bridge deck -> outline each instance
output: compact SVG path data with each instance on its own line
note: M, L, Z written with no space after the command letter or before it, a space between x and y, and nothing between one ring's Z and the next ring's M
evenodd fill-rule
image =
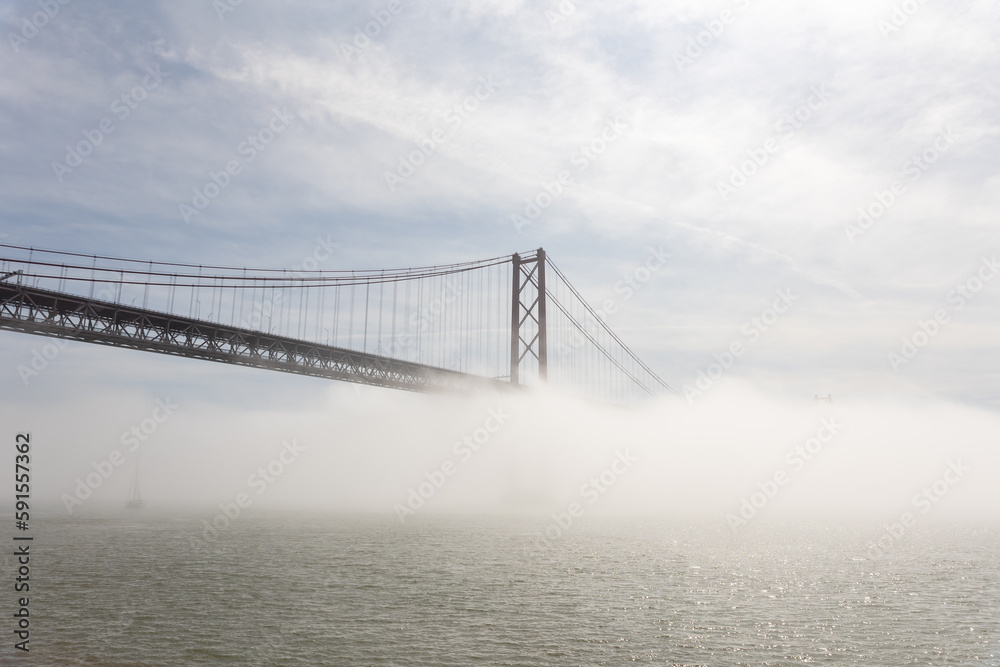
M396 359L164 313L48 290L0 282L0 329L107 345L385 387L424 392L465 392L477 390L509 390L514 387L508 381L478 376Z

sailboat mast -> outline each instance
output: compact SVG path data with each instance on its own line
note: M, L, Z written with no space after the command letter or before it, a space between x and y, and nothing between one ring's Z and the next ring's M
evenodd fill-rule
M139 456L137 453L134 473L130 489L130 496L126 506L129 508L139 508L144 507L145 503L141 498L141 494L139 488Z

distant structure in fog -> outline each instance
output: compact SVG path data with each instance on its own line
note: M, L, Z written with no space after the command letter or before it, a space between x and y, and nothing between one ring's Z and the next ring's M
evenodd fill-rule
M127 509L141 509L146 506L146 502L141 497L139 486L139 480L138 476L139 472L139 460L137 454L136 461L136 465L130 489L130 496L126 506Z

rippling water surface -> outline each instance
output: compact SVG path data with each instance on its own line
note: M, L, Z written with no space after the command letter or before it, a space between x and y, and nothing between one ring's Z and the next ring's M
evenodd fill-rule
M1000 665L1000 533L987 527L922 528L875 561L863 547L879 533L856 527L752 526L735 538L724 526L631 520L578 524L546 548L540 548L533 522L523 519L417 518L402 526L390 518L243 516L209 544L195 545L202 519L131 514L108 519L49 519L37 522L32 567L32 649L30 665L525 665ZM4 664L21 664L6 639L1 653ZM4 579L13 577L10 559L4 561Z

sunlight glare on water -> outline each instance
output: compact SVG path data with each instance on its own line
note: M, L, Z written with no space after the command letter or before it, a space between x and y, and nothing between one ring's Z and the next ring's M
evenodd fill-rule
M998 665L1000 566L1000 535L984 528L927 528L876 561L865 556L871 528L845 525L808 528L764 524L734 538L724 526L637 520L581 523L545 548L536 537L537 523L523 518L421 518L404 526L383 517L244 516L214 541L197 548L190 539L200 524L199 519L143 517L72 520L59 517L40 521L34 655L48 664L137 665L600 665L604 664L735 665L846 664L869 665Z

